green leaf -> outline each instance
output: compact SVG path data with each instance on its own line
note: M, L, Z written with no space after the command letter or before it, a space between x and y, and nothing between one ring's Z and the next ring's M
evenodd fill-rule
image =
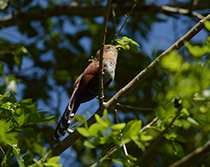
M86 120L86 118L80 115L75 115L74 118L74 120L76 120L80 122L81 123L85 122Z
M130 159L128 160L135 161L137 160L137 158L132 156L133 155L127 154L129 155L125 155Z
M210 47L208 46L197 46L199 45L192 46L190 43L186 42L185 45L188 49L191 54L196 57L200 57L205 55L206 54L210 53Z
M100 124L105 128L109 128L109 124L105 121L101 119L101 117L97 114L93 115L95 116L96 121Z
M184 107L181 111L180 114L180 116L184 117L188 117L190 115L187 109L187 108Z
M129 122L128 122L125 127L122 131L123 133L123 137L127 138L128 137L130 138L132 136L138 135L140 130L142 126L142 124L141 120L133 120Z
M21 101L19 103L22 105L31 105L32 103L32 99L30 98L26 99L19 100Z
M174 103L173 102L169 102L166 106L165 113L166 111L165 116L166 118L173 117L176 115L176 108L174 107Z
M132 50L137 53L138 53L138 49L139 45L138 43L132 40L132 39L125 36L121 39L116 39L117 44L118 43L122 46L124 50L130 50L130 47L134 49Z
M14 147L13 148L13 152L15 156L19 158L20 161L22 166L24 166L23 163L24 165L24 160L21 155L20 152L20 148L16 145L18 144L14 144L10 146ZM19 166L20 166L20 165L19 164Z
M42 167L44 166L40 163L39 162L37 159L33 158L33 161L36 162L28 167Z
M131 138L138 147L141 148L142 147L142 143L135 138L136 137L131 136Z
M102 133L104 133L104 129L102 125L98 123L95 123L91 125L88 131L90 132L88 133L92 136L97 137Z
M95 148L94 144L93 143L89 141L85 141L84 144L86 146L90 148Z
M9 0L1 0L0 3L0 9L2 10L6 8L9 2Z
M173 142L174 153L177 157L181 158L185 155L184 150L180 144L175 142Z
M7 167L12 165L12 160L13 152L13 148L12 147L8 147L10 148L8 149L6 154L2 160L1 165L1 167Z
M160 119L164 119L166 114L166 113L165 109L161 106L158 106L155 111L155 115Z
M153 137L149 135L146 135L146 132L144 132L140 134L140 140L143 141L149 141L153 139Z
M106 144L108 140L108 137L106 136L101 136L103 137L99 137L99 143L102 144Z
M204 23L205 28L209 31L210 31L210 21L206 20Z
M194 119L195 118L190 117L189 118L188 116L187 121L197 126L200 124Z
M17 139L18 133L14 132L10 133L6 133L7 129L5 128L6 124L6 121L4 120L0 120L0 137L1 135L0 139L0 143L1 145L8 144L13 144L17 143Z
M90 135L87 129L83 127L78 127L77 130L79 133L85 137L90 137Z
M162 67L170 71L171 72L175 72L180 70L182 62L182 57L177 54L176 51L176 50L172 51L167 55L165 56L161 59L161 63Z
M58 156L53 156L55 157L51 157L47 162L53 163L57 163L59 161L60 157Z
M120 124L115 124L111 126L111 129L114 130L121 130L127 125L124 123L118 123Z
M176 140L180 142L186 143L187 141L184 137L178 134L177 135Z
M111 125L111 121L109 117L108 116L108 112L106 108L103 113L104 121L106 122L107 126L106 128L109 128Z
M118 164L123 166L123 163L120 161L116 159L112 159L112 161Z

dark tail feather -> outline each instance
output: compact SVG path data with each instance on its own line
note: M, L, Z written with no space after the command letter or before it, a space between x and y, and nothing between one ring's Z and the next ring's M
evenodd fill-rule
M63 113L62 117L59 122L57 126L55 131L54 138L56 140L58 140L58 138L64 136L71 122L71 121L73 118L76 112L79 107L80 103L78 101L77 103L74 97L72 101L72 99L69 100L71 101L69 101L64 113Z

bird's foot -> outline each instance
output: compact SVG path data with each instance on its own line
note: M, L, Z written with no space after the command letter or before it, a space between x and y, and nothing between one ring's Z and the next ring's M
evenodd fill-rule
M102 95L104 96L99 97L99 99L102 99L106 96Z

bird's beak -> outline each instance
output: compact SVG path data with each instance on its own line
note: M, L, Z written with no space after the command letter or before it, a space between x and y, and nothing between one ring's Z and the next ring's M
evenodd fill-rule
M118 45L113 48L113 49L124 48L120 45Z

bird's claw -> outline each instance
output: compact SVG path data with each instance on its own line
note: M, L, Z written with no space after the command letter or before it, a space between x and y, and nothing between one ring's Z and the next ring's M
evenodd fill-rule
M102 96L98 98L101 99L102 99L106 96L102 95Z

